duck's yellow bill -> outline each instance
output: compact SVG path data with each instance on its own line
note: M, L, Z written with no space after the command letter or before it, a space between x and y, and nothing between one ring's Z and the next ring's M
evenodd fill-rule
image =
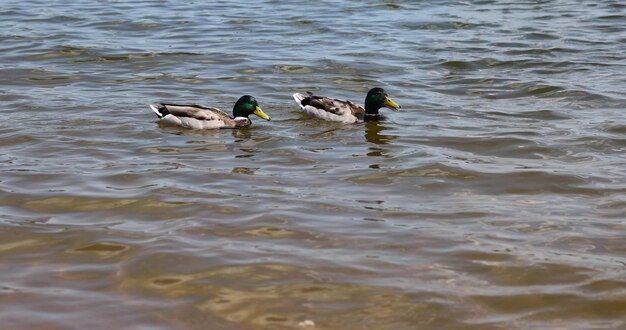
M384 105L389 108L397 112L400 107L400 105L395 102L390 98L387 95L384 100Z
M259 106L257 106L253 113L259 117L268 121L272 120L271 119Z

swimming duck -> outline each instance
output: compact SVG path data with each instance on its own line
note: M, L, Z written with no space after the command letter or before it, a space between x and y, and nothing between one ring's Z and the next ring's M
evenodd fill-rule
M187 128L198 129L232 128L237 129L251 126L251 121L248 117L251 113L269 121L271 119L259 106L255 98L249 95L243 95L235 104L233 110L233 117L231 117L225 112L217 108L193 104L188 105L182 104L172 104L158 103L149 105L159 118L163 122Z
M379 109L384 106L396 111L401 107L390 98L385 90L381 88L372 88L367 94L364 108L350 101L337 99L321 96L317 96L308 91L308 96L298 93L292 95L300 107L308 114L322 119L347 123L352 123L360 121L379 120L383 119L383 116L379 114Z

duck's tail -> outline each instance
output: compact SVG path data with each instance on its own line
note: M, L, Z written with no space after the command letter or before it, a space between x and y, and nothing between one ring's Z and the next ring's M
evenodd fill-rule
M306 104L306 102L303 102L304 100L308 98L308 96L306 96L300 93L294 93L293 96L294 99L303 110Z
M162 104L159 103L155 104L149 104L149 106L156 114L159 118L159 119L163 119L166 116L170 114L170 113L167 108Z

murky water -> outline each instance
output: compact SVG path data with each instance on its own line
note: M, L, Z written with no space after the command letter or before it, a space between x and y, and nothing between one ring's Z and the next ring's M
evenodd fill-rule
M96 329L129 328L172 329L623 329L626 325L626 7L622 1L289 1L74 1L4 1L0 9L0 268L0 322L5 329ZM228 110L241 94L254 94L273 121L256 120L247 130L195 131L160 126L146 104L159 101L207 103ZM385 122L349 125L324 122L303 116L289 95L308 90L362 102L368 88L382 86L404 108Z

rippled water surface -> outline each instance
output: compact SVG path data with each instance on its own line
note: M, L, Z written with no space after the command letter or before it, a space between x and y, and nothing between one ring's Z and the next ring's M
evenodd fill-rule
M8 329L175 329L625 329L626 317L626 4L617 0L581 1L269 1L7 1L0 6L0 265L0 323ZM204 103L229 110L241 94L253 94L273 120L269 123L255 118L252 128L241 130L195 131L159 125L146 104L159 101ZM320 121L304 116L289 95L306 90L361 102L369 87L382 86L404 109L397 113L386 110L388 121L348 125Z

